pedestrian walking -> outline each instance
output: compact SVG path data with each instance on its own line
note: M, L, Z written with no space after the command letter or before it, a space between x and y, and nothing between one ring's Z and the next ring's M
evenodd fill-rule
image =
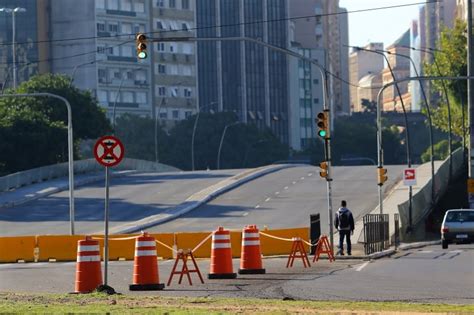
M350 257L351 253L351 234L353 234L354 228L354 220L351 211L347 208L347 204L345 200L341 200L341 206L338 210L336 214L334 223L336 228L339 232L339 250L337 254L344 255L344 248L343 246L344 242L344 238L346 238L347 248L347 253Z

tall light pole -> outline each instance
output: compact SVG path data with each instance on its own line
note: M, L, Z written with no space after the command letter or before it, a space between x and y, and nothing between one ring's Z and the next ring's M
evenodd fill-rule
M468 85L467 89L468 95L468 107L469 113L468 117L469 127L469 135L468 166L468 201L470 205L470 209L474 207L474 190L472 190L472 183L474 183L474 168L473 164L474 144L474 80L468 80ZM472 0L467 0L467 35L468 33L467 42L468 45L467 50L467 63L468 67L467 72L468 76L474 76L474 51L472 14Z
M429 126L430 148L431 178L433 184L435 179L434 162L434 149L433 128L432 121L431 110L425 90L422 82L418 80L421 90L424 101L425 107L427 111ZM421 77L413 60L410 56L398 53L394 53L389 51L383 50L379 50L382 52L393 55L408 59L411 63L417 77ZM434 201L434 185L432 185L432 189L431 194L432 204Z
M197 114L194 123L192 136L191 143L191 161L192 171L196 170L195 169L194 147L195 139L195 135L199 118L200 114L200 109L198 105L197 107ZM212 102L202 107L202 109L209 107L215 104L217 104L217 102L213 101Z
M448 109L448 140L449 162L449 181L452 177L452 126L451 109L449 97L446 85L445 80L441 80L442 85L446 102ZM431 51L427 49L422 48L406 47L411 49L427 53L433 58L433 62L437 70L439 77L444 76L437 61L435 54Z
M70 81L69 85L69 88L71 88L74 80L75 74L78 68L79 68L86 65L92 64L98 61L96 60L92 60L94 61L89 61L91 62L84 63L74 66L74 68L72 72Z
M25 12L26 12L26 9L21 7L17 7L13 9L9 8L0 8L0 12L4 12L8 14L12 14L12 50L13 72L13 86L15 90L17 86L16 60L16 28L15 17L16 13Z
M224 129L221 137L219 146L218 150L217 161L217 170L221 169L220 168L220 161L221 151L225 135L228 128L237 124L242 123L237 121L238 122L236 122L226 125Z
M399 87L398 82L395 76L391 65L386 55L382 52L375 50L366 49L359 47L352 46L348 46L356 49L377 54L383 56L386 62L392 76L394 84L397 90L401 103L405 121L406 128L405 135L406 142L407 160L407 164L408 168L411 168L410 138L408 121L406 109L404 104L402 95ZM380 213L383 214L383 204L381 200L382 196L382 187L383 186L379 185L379 195ZM412 204L412 186L409 186L409 208L411 214ZM383 154L383 150L378 152L379 159L379 163L378 167L382 169ZM380 110L379 105L377 108L377 112L381 111ZM381 124L377 128L382 128ZM411 229L411 223L410 225L410 231Z

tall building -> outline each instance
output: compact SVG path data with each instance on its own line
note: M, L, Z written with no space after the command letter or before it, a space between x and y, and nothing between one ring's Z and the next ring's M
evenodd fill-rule
M365 77L364 83L367 87L367 84L371 85L372 80L377 79L373 77L380 73L384 67L384 57L367 51L354 49L349 56L349 82L351 83L350 90L350 104L352 112L358 112L363 111L361 104L361 100L368 97L366 92L362 96L358 94L361 89L358 88L360 80ZM362 48L372 50L383 50L383 43L370 43ZM372 95L369 100L373 100ZM366 77L367 75L371 75L370 77Z
M152 61L153 65L154 104L160 119L170 121L183 120L196 112L196 98L197 94L196 83L196 44L192 42L154 42ZM161 0L152 2L152 37L194 37L195 19L195 1L185 0Z
M13 40L13 22L12 13L0 12L0 44L3 49L0 50L0 92L4 87L9 88L13 87L13 47L15 53L17 68L16 72L17 76L17 84L27 80L34 74L49 72L49 44L44 42L47 38L48 34L48 29L47 0L0 0L0 8L8 9L21 8L26 10L22 12L15 13L15 48L12 44Z
M442 28L445 27L452 28L454 24L455 17L457 5L456 1L450 0L442 0L438 2L427 3L425 7L426 38L422 46L429 48L436 48L437 46ZM424 60L431 61L432 57L428 54L424 55Z
M408 47L410 43L410 30L408 30L391 45L385 49L392 54L388 54L388 61L393 71L393 74L388 67L383 70L382 75L383 86L394 81L393 75L397 80L398 79L409 77L410 73L410 61L406 58L399 56L400 55L409 55L410 53ZM399 94L396 85L392 85L388 88L384 90L383 99L383 111L402 111L402 100L407 112L412 110L412 105L411 96L408 90L408 82L398 83L401 96Z
M198 93L199 107L203 110L234 111L242 122L255 124L261 128L268 127L285 143L289 143L288 104L289 100L288 81L288 56L254 43L241 41L219 42L198 42ZM198 37L247 37L259 39L269 44L283 48L289 48L289 41L288 0L241 0L237 1L215 0L198 0L196 4L196 13L197 33Z
M421 48L421 41L422 37L421 35L420 20L413 20L411 25L410 32L410 46L418 50L410 50L410 57L414 63L410 65L410 77L416 77L417 73L422 76L422 64L421 59L422 53L419 49ZM425 85L425 82L415 81L409 81L409 90L411 95L412 103L412 111L420 111L422 102L423 102L422 98L421 89L420 83ZM424 8L419 11L424 13Z
M349 88L346 82L349 81L348 62L349 49L348 48L348 22L347 11L339 6L339 0L323 0L323 10L324 46L327 51L326 58L326 62L328 69L334 76L330 76L329 81L329 91L331 103L331 109L334 114L332 117L339 115L346 115L350 113L350 103Z
M51 32L52 46L51 50L52 64L52 72L57 73L74 74L74 83L77 87L94 91L100 104L106 108L108 117L113 118L114 112L117 116L126 112L144 116L152 114L151 63L150 59L138 61L136 55L134 33L150 31L150 0L85 0L81 1L69 0L50 0ZM85 38L80 40L63 40L70 38ZM65 12L74 12L74 14L65 14ZM78 57L69 58L74 55Z
M289 58L289 64L290 110L290 147L295 150L301 150L307 148L316 137L316 127L315 120L317 113L323 109L322 77L320 72L316 66L311 63L295 58ZM326 68L326 50L324 49L322 16L315 16L315 18L307 19L292 19L290 36L291 42L291 49L297 53L311 59L316 62L324 68ZM321 0L292 0L290 3L290 17L299 17L307 15L308 11L321 15L323 11Z

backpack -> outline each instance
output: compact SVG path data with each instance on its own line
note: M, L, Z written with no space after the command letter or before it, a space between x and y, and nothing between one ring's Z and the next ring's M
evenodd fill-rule
M350 212L343 212L338 214L339 223L339 227L342 228L346 228L350 226L349 213Z

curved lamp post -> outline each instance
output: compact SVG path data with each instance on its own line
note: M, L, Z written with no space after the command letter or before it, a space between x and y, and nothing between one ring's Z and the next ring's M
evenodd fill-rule
M441 80L442 85L448 109L448 138L449 162L449 181L451 181L452 175L452 127L451 108L445 80ZM434 64L440 77L445 76L441 72L441 70L437 61L435 54L431 51L427 49L404 46L406 48L427 53L432 56Z
M220 168L220 161L221 151L225 135L228 128L230 127L242 123L237 121L238 122L236 122L226 125L224 129L221 137L219 146L218 150L217 159L217 170L221 169Z
M431 110L425 90L422 82L420 80L419 82L424 102L428 117L429 125L430 149L431 176L432 183L434 183L434 176L435 178L434 169L434 147L433 128L432 121ZM390 52L391 51L381 50L379 51L389 54L406 58L410 61L414 69L416 76L421 77L417 69L416 65L411 57L403 54ZM431 202L434 203L434 185L432 185Z
M196 170L195 169L194 147L195 139L195 135L199 118L201 110L200 109L198 105L197 110L197 114L194 123L192 136L191 143L191 161L192 171ZM209 107L215 104L217 104L218 103L214 101L202 107L202 109Z
M75 65L71 75L70 83L69 84L69 88L71 88L74 80L75 74L78 68L79 68L86 65L93 64L96 62L97 62L97 60L93 60L93 61L88 62L77 65Z

